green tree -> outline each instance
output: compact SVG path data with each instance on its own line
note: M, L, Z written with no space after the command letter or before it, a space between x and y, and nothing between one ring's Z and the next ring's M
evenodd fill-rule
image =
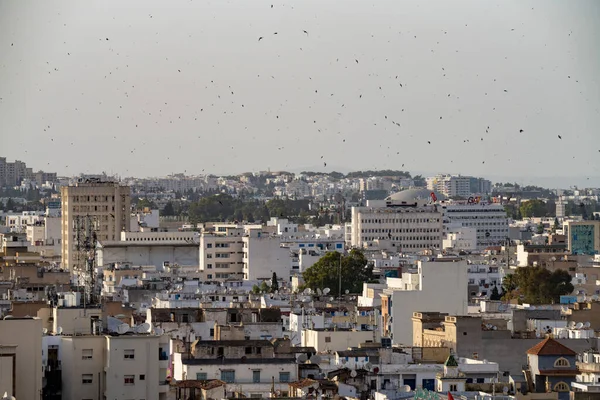
M540 222L537 226L536 232L538 233L536 234L543 234L544 232L544 227L543 223Z
M165 216L174 216L175 214L173 203L169 201L169 203L168 201L163 209L162 214Z
M491 293L490 298L490 300L500 300L502 296L500 294L497 286L494 286Z
M352 293L358 293L362 291L363 282L370 282L373 278L373 267L369 264L361 250L353 249L347 255L343 255L337 252L329 252L321 258L312 266L303 273L304 282L304 286L314 290L328 287L333 295L339 295L339 280L341 274L341 288L343 293L347 290Z
M277 276L276 272L273 272L272 278L271 281L271 286L270 288L272 293L279 290L279 285Z
M15 209L15 204L12 198L8 198L8 199L5 206L5 210L10 211L14 211Z
M536 199L534 200L529 200L525 202L522 202L519 209L521 214L523 218L537 217L541 217L546 216L547 212L546 204L542 200Z
M266 281L262 281L262 282L259 288L261 293L268 293L269 291L269 287Z
M254 284L251 290L251 293L256 294L260 294L261 291L259 286L255 284L255 286Z
M569 294L573 292L574 288L571 282L571 277L567 271L563 270L557 270L551 272L545 268L538 266L534 267L522 267L517 269L515 275L507 275L503 281L503 285L507 284L506 289L513 289L505 292L505 299L519 297L524 303L537 304L558 303L561 295ZM510 277L510 284L506 279Z

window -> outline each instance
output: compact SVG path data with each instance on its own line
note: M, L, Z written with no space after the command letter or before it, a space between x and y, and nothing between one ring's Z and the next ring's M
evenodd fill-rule
M457 390L457 385L455 384L451 384L449 385L449 389L452 393L452 391L456 392Z
M570 363L566 358L562 357L556 360L554 364L555 367L570 367Z
M280 372L279 375L279 381L282 382L289 382L290 380L290 373L288 372Z
M254 371L253 372L253 383L260 383L260 375L261 371L260 370L256 370Z
M144 381L145 380L145 376L146 375L143 374L139 375L139 379L140 381Z
M325 341L326 343L330 343L331 341L331 337L325 337Z
M563 382L558 382L554 387L554 391L557 392L568 392L569 390L569 386L567 383Z
M82 384L92 384L93 380L93 375L91 374L82 374Z
M124 385L133 385L135 384L135 380L134 375L125 375L124 378Z
M245 354L252 354L252 347L246 347L245 350Z
M92 359L93 357L93 349L82 349L82 358L83 360Z
M222 371L221 372L221 380L227 383L234 383L235 381L235 370L224 370Z
M207 373L196 373L196 380L207 380Z
M132 359L132 361L135 357L134 349L125 349L124 352L124 358L127 359Z

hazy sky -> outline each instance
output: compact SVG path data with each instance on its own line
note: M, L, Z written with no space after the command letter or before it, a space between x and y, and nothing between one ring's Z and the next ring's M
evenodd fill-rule
M517 177L524 182L540 182L547 178L573 177L573 183L600 186L600 1L580 1L350 1L222 1L141 0L137 1L17 1L0 1L0 156L23 160L31 167L66 174L108 172L129 176L153 176L174 173L237 173L246 171L318 169L322 170L397 169L428 173L445 172L497 177Z

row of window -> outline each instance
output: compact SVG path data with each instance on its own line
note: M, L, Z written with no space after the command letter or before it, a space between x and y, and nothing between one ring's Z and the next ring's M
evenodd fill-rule
M135 385L135 375L124 375L124 377L123 381L124 385ZM82 374L82 384L93 384L93 380L94 376L93 374ZM145 381L145 376L146 375L142 374L138 376L140 381Z
M235 383L235 370L222 370L220 377L221 380L227 383ZM290 382L290 376L291 376L290 372L279 372L279 382ZM254 370L252 380L253 378L253 383L261 383L261 370ZM196 380L207 380L208 378L207 373L196 373Z
M440 228L415 228L405 229L398 228L394 229L361 229L361 233L435 233L440 232Z
M135 359L135 350L133 349L124 349L123 351L124 359L128 359L131 360ZM82 359L85 360L93 359L93 349L82 349Z
M70 200L74 202L107 202L112 201L110 202L115 202L115 196L87 196L81 195L83 196L73 196Z
M396 218L374 219L365 219L363 218L359 221L362 223L396 223L394 224L403 223L439 223L441 218L429 218L425 219L421 218Z
M440 239L439 237L427 236L409 236L403 237L399 236L395 236L387 237L383 236L381 237L362 237L363 242L364 241L371 241L379 239L380 240L384 240L407 241L439 241Z

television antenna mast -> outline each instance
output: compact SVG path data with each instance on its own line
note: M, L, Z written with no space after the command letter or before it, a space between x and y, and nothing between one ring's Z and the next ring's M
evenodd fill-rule
M97 234L99 222L97 216L84 215L86 216L74 216L74 225L76 237L76 261L75 270L79 286L82 282L84 287L83 299L84 311L88 304L98 304L98 295L96 285L96 256Z

